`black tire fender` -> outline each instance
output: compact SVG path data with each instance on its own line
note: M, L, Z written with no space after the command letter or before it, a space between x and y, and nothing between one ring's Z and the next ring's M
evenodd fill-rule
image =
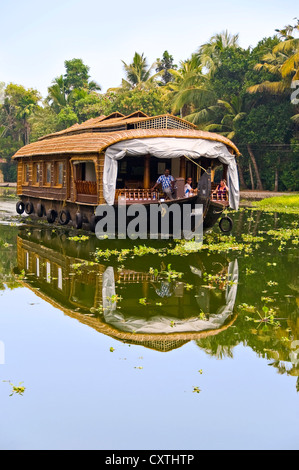
M42 217L44 216L46 212L43 204L39 203L37 205L37 213L38 217Z
M81 212L77 212L75 218L74 224L76 229L81 229L83 224L83 216Z
M70 222L71 218L70 212L67 210L64 209L60 211L58 218L61 225L66 225Z
M231 231L233 226L233 222L231 218L227 216L223 216L220 220L219 223L219 227L222 232L226 233ZM225 225L229 224L228 225L228 226Z
M50 209L47 213L47 219L48 223L53 224L55 221L57 217L57 213L54 209Z
M25 213L28 215L32 214L34 211L34 207L32 202L29 201L25 203Z
M89 224L91 232L95 233L97 223L99 219L99 218L95 216L97 215L93 215L90 217Z
M18 201L16 204L16 211L19 215L23 214L25 209L25 205L22 201Z

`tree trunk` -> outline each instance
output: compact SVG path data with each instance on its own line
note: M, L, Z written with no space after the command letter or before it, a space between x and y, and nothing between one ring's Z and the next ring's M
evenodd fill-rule
M279 171L278 173L280 161L280 157L278 157L277 160L277 162L275 170L275 174L274 191L277 192L278 192L279 176Z
M28 145L30 142L30 127L29 123L25 120L24 121L24 145Z
M276 166L275 171L275 175L274 190L276 192L278 192L278 169Z
M263 190L263 187L260 176L259 171L256 160L251 147L250 144L247 144L247 149L255 171L257 182L257 189L259 190Z
M242 168L240 163L239 161L237 166L238 166L240 182L241 189L247 189L247 186L245 182Z
M249 161L249 169L251 184L251 189L254 190L254 182L252 170L251 164Z

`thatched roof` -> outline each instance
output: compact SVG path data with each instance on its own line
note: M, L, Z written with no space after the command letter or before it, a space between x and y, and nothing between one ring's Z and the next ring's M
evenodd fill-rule
M88 132L71 135L58 135L54 138L44 139L25 146L16 152L13 158L36 156L42 156L63 155L101 153L108 147L118 142L127 140L136 139L160 137L167 137L201 139L222 142L234 151L237 156L241 155L236 146L228 139L220 135L213 133L190 129L134 129L132 130L125 130L113 132L98 133L92 132Z
M173 116L169 114L160 115L151 117L140 111L136 111L126 116L118 112L115 112L107 116L103 115L96 118L89 119L81 124L76 124L64 130L41 137L39 140L54 138L60 135L71 135L88 132L104 132L117 131L140 128L181 128L196 129L197 127L193 124L176 116Z

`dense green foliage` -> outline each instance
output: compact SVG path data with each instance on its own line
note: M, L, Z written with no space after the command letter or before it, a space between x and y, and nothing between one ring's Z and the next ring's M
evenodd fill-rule
M149 65L144 54L135 53L131 63L127 64L123 60L124 76L119 87L110 89L102 94L100 85L89 76L89 67L80 59L65 60L65 72L54 79L48 88L48 94L43 100L37 90L26 89L20 85L0 83L0 157L8 162L0 165L6 180L16 180L15 166L11 162L11 156L23 145L36 140L43 135L55 132L94 117L117 111L127 115L139 109L149 115L171 113L181 116L197 125L199 129L220 133L234 141L242 153L239 163L241 185L250 189L258 189L299 191L299 144L298 139L299 107L296 101L291 102L292 82L299 79L299 41L298 35L299 25L298 19L296 24L277 31L273 37L263 38L255 47L246 49L239 46L238 35L232 36L226 31L212 37L187 59L175 66L173 56L166 50L154 64Z

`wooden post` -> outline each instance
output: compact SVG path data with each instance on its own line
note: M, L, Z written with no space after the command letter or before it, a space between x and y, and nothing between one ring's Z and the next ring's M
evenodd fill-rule
M185 157L180 157L180 177L185 179L186 179L186 166Z
M146 189L150 189L150 155L146 155L144 159L144 175L143 188Z
M97 180L98 188L98 204L104 204L105 202L105 200L103 194L103 182L104 162L104 157L105 159L104 153L101 153L99 157Z
M211 167L211 181L213 184L215 177L215 169L213 165Z
M223 164L223 166L222 179L226 180L227 182L227 175L228 165Z

